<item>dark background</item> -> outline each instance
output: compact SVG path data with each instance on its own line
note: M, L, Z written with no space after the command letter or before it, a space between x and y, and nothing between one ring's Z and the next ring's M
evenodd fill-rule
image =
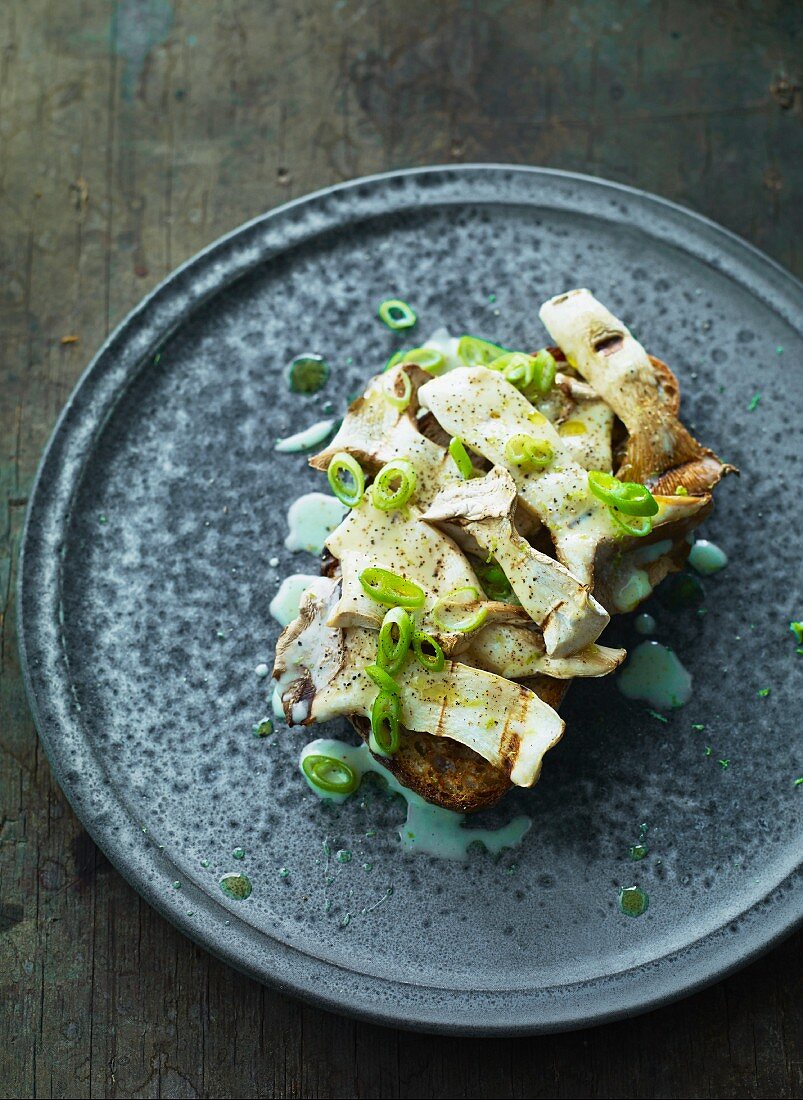
M350 177L398 167L452 161L508 161L580 170L654 191L716 219L803 276L803 4L796 2L621 2L298 0L4 0L0 7L0 678L0 1090L3 1096L556 1097L790 1097L803 1095L801 933L743 972L684 1002L633 1020L555 1038L477 1041L416 1036L340 1019L256 986L191 944L140 901L95 848L52 780L26 707L16 648L12 590L25 504L42 447L74 382L105 334L171 269L222 233L284 200Z

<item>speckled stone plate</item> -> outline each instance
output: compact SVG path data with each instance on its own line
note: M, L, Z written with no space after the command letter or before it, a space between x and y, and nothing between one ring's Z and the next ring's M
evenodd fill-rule
M570 1028L641 1011L698 988L746 962L790 930L802 911L803 787L799 705L803 666L787 621L803 616L797 495L803 401L801 286L770 260L710 222L651 196L590 178L519 167L467 166L400 172L333 188L276 210L237 230L179 269L129 316L99 352L68 402L40 467L25 532L20 588L22 654L33 713L56 776L95 841L136 889L186 934L251 976L331 1008L406 1027L468 1033L526 1033ZM673 645L695 677L692 701L662 721L620 695L613 680L576 682L565 705L567 736L549 755L538 787L513 794L481 819L493 825L526 811L535 822L522 847L497 859L474 851L466 865L401 855L395 830L404 806L372 785L339 809L324 806L306 789L295 764L308 733L280 726L273 737L255 738L251 729L269 710L269 684L253 670L271 659L277 631L267 607L283 574L317 569L313 558L284 549L287 505L301 492L327 486L298 456L273 453L275 439L343 408L362 380L402 343L375 318L379 300L398 295L416 305L421 336L441 325L522 347L544 342L536 307L560 289L590 286L682 380L684 417L701 439L743 472L721 485L707 534L729 553L730 566L704 583L704 612L649 600L660 641ZM325 390L309 398L289 393L286 362L304 351L322 353L334 368ZM649 893L649 910L636 920L619 912L618 887L635 884ZM247 901L227 898L218 881L230 871L245 871L254 888ZM636 644L632 623L622 618L605 641ZM635 864L627 855L645 822L648 857ZM345 723L323 732L348 737ZM351 850L347 864L328 854Z

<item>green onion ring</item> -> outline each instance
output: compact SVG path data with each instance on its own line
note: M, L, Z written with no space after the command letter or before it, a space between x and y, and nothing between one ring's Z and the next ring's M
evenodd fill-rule
M384 384L384 395L388 401L400 411L405 410L410 402L412 394L412 383L408 375L403 371L387 379ZM403 393L400 395L397 391L395 384L401 380Z
M555 357L545 348L539 351L533 358L536 369L535 380L535 387L541 395L545 395L552 387L556 378L557 367Z
M464 335L459 338L457 350L458 358L467 366L487 366L505 352L505 348L475 336Z
M447 364L442 353L435 348L425 347L419 347L405 353L404 361L416 364L430 374L434 376L441 374Z
M651 533L653 526L653 522L651 516L635 516L624 513L615 507L609 506L609 511L616 526L626 535L637 537L643 537Z
M354 769L344 761L331 756L319 754L309 754L303 758L301 765L303 773L311 784L318 789L328 793L346 795L353 793L360 786L360 777Z
M416 323L417 317L414 311L407 303L400 299L389 299L382 302L378 309L378 316L391 329L397 331L413 327Z
M349 507L354 507L361 501L364 491L365 483L363 471L360 465L352 456L345 452L338 452L332 458L327 469L328 480L334 494L342 503ZM344 474L349 475L353 481L353 488L349 489L342 476Z
M633 482L622 482L612 475L602 471L588 471L588 484L591 492L610 507L616 508L625 515L645 517L657 514L659 507L657 502L646 486Z
M489 562L473 562L474 569L488 598L495 601L509 601L514 594L509 581L501 566L493 559Z
M473 465L465 447L461 439L457 437L453 437L450 441L449 446L449 453L456 465L461 477L465 480L471 479L474 475L474 470Z
M383 466L377 474L371 488L371 499L375 507L384 511L394 511L404 506L410 499L416 488L416 475L414 467L406 458L395 459ZM394 488L395 481L399 484Z
M517 434L510 437L505 444L504 453L507 460L525 471L542 470L546 468L552 460L554 452L550 443L545 440L539 440L532 436L524 434Z
M405 349L400 349L392 355L387 361L383 369L383 373L389 370L400 363L405 362L408 351Z
M378 664L374 664L365 667L364 670L369 677L382 691L386 691L392 694L399 694L399 686L388 671L387 671Z
M399 607L410 609L421 607L425 599L425 593L418 585L404 577L380 567L368 567L359 574L359 581L366 594L376 602L389 607Z
M400 740L399 731L401 708L399 695L381 690L375 699L371 711L371 730L369 738L369 747L372 753L385 757L392 756L398 749Z
M379 633L377 660L377 664L391 674L398 672L404 662L410 647L413 634L413 625L409 614L404 608L397 606L390 609L385 615ZM398 637L394 640L394 626L398 632Z
M436 638L424 631L416 631L413 636L412 646L415 658L427 671L436 672L442 671L445 666L445 656L442 648ZM431 653L426 651L431 649Z
M441 630L450 633L469 633L477 630L484 624L488 613L487 607L482 602L481 592L474 586L462 586L455 589L437 601L432 610L432 619ZM479 607L452 623L442 615L448 609L478 603Z

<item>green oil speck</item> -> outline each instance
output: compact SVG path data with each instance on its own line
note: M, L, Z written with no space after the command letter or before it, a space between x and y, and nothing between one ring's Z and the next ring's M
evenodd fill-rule
M351 920L351 914L346 913L341 920L340 925L345 928L350 924Z
M182 889L182 885L180 881L177 880L172 883L172 888L176 890Z
M210 866L210 862L209 860L205 858L200 861L200 863L201 867L205 869L209 867Z
M771 687L765 687L758 690L757 695L760 698L765 698L769 696L771 692Z
M368 862L364 862L362 865L363 870L367 871L371 871L373 868L373 863Z
M236 900L245 900L251 896L252 890L252 884L249 878L243 872L230 872L223 875L219 881L220 888L225 895Z
M630 917L638 917L642 915L647 911L649 904L649 899L647 894L638 886L633 886L629 887L621 887L618 899L621 912Z
M252 727L253 736L260 738L269 736L273 734L274 730L273 721L269 718L264 718Z
M705 594L701 582L694 576L688 573L679 573L668 578L657 590L657 596L661 603L670 610L683 610L701 607Z
M337 851L335 857L338 862L342 864L348 863L352 861L353 856L351 851L347 849L342 849Z
M629 848L629 858L634 861L639 861L643 859L647 856L649 850L646 844L640 843L636 843Z
M648 823L644 822L639 825L639 837L642 838L648 833L649 827Z
M281 879L285 880L290 877L290 872L288 868L283 866L278 870L278 875Z
M98 523L104 525L108 523L108 519L106 515L101 513L98 517Z
M290 388L293 392L303 394L313 394L319 391L326 383L330 374L330 367L320 355L305 355L294 359L288 367L287 377Z
M242 860L245 858L245 850L241 847L238 846L233 850L232 855L233 859Z

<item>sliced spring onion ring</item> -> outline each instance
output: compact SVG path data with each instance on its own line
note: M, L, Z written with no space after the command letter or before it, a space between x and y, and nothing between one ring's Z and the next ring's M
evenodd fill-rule
M406 409L410 402L412 394L412 384L408 375L402 371L392 378L388 378L384 385L384 394L387 400L400 411ZM402 386L402 394L398 392L397 384L400 382Z
M612 475L603 471L588 471L588 482L591 492L610 507L615 508L626 515L643 517L655 515L659 509L658 503L646 486L633 482L623 482Z
M418 585L404 577L380 567L368 567L359 574L359 581L366 594L376 602L388 607L417 608L423 605L425 598L425 593Z
M406 458L395 459L383 466L377 474L371 488L371 498L374 506L384 511L392 511L401 508L409 501L415 490L416 484L416 475L414 467Z
M360 777L354 769L344 761L337 758L321 754L309 754L303 758L301 766L304 774L311 784L321 790L328 793L347 795L352 793L360 786Z
M488 613L487 608L482 602L481 592L474 586L463 586L455 589L437 601L432 610L432 619L441 630L450 633L469 633L477 630L484 624Z
M394 330L403 330L413 327L416 323L417 317L414 311L407 303L400 299L389 299L382 302L378 309L378 316L388 327Z
M441 352L434 348L424 347L419 347L405 353L404 360L406 362L414 363L432 375L439 375L443 370L446 365L445 358Z
M426 670L434 672L442 671L445 666L445 656L442 648L436 639L430 634L424 631L417 631L413 636L412 646L415 658Z
M471 479L474 475L474 469L471 460L461 439L457 437L453 437L450 441L449 446L449 453L455 463L462 478L466 480Z
M345 452L338 452L332 458L327 469L328 480L334 494L342 503L349 507L355 507L361 500L364 492L365 482L363 471L360 465L352 456ZM353 484L349 488L349 478Z
M407 349L400 349L392 355L387 361L383 369L383 373L400 363L405 361L408 354Z
M401 709L400 698L398 694L380 690L373 704L371 712L371 731L369 739L369 748L373 753L386 757L392 756L397 750L400 742L399 729Z
M535 378L535 362L533 357L521 352L508 352L497 358L489 364L489 369L501 372L507 381L523 392L527 390L533 383Z
M517 434L510 437L505 444L504 453L507 460L525 471L542 470L546 468L553 459L554 453L551 444L545 440L539 440L532 436L524 434Z
M615 524L623 534L638 537L649 535L653 528L653 522L651 516L637 516L626 514L615 507L609 506L609 510Z
M552 354L546 349L541 349L534 357L534 361L536 370L535 379L535 387L540 394L544 395L549 392L553 385L555 380L557 369L556 361Z
M398 672L404 662L410 647L413 635L413 624L408 612L401 607L397 606L392 608L386 613L379 632L377 662L381 667L391 674ZM394 627L397 635L394 639Z
M501 567L494 559L489 562L473 562L474 571L479 579L485 592L489 599L502 602L512 600L517 602L508 578Z
M382 691L386 691L392 694L399 694L399 686L387 670L383 669L379 664L374 664L365 667L364 671L369 677Z
M505 348L475 336L464 335L459 338L457 350L458 358L467 366L487 366L505 352Z

